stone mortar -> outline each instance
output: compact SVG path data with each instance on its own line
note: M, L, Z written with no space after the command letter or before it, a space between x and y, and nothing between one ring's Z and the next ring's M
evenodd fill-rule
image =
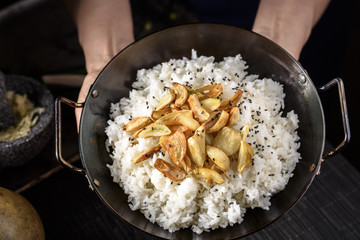
M39 154L44 147L53 135L54 131L54 102L53 97L49 90L41 83L29 77L17 75L6 75L6 87L8 91L11 90L19 94L24 94L26 93L30 101L37 107L44 107L45 111L39 117L38 121L31 129L30 133L26 136L15 140L11 142L0 142L0 169L3 167L14 167L22 165Z

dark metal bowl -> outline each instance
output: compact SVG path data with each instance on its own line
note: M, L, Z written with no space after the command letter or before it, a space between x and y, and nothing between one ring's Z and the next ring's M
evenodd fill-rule
M85 169L74 168L61 158L61 141L57 149L59 162L85 174L89 180L90 185L107 206L117 215L138 228L148 233L159 237L173 239L229 239L244 236L260 229L274 221L288 211L301 197L307 190L320 166L323 154L325 139L325 124L322 106L316 89L310 78L300 64L283 49L271 41L255 33L231 26L215 24L189 24L167 29L148 36L130 45L116 56L111 61L98 76L90 91L84 104L77 104L63 98L57 100L57 110L59 116L61 101L83 108L80 124L80 131L79 140L82 163ZM105 148L106 135L104 130L107 125L110 103L118 102L122 97L127 97L131 88L131 84L136 77L137 70L150 67L173 58L191 57L191 49L196 49L199 55L214 56L217 62L228 56L233 56L240 53L249 66L248 70L249 74L258 74L260 78L269 77L283 84L286 95L285 101L286 111L293 110L298 114L300 123L298 133L301 139L300 151L302 158L297 165L293 176L284 190L272 197L270 210L266 211L261 209L249 209L245 215L244 222L225 229L221 228L197 235L189 229L181 230L171 234L157 225L151 223L138 211L132 212L128 205L127 198L122 189L114 182L106 165L112 162Z

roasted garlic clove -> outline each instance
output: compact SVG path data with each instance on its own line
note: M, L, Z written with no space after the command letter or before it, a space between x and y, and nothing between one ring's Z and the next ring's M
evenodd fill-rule
M224 127L216 136L213 141L211 145L220 149L228 156L232 156L234 154L238 151L240 146L241 136L240 132L228 127Z
M159 125L155 123L152 123L140 131L137 136L141 138L156 137L158 137L164 135L168 135L172 132L171 131L166 125Z
M184 159L186 153L187 145L186 139L183 132L179 130L178 129L175 133L164 139L161 145L163 145L168 152L172 160L176 165L181 166Z
M171 180L176 182L180 182L184 180L186 176L186 172L178 167L160 158L158 158L154 163L154 167Z
M124 125L123 130L127 132L137 131L138 130L143 128L152 122L150 118L148 117L137 117L128 123Z
M237 169L240 173L244 173L243 172L248 165L252 162L252 158L254 154L254 151L252 147L247 143L243 140L241 140L240 149L239 148L238 162Z
M191 110L188 103L186 102L181 106L181 110Z
M215 125L218 120L221 113L220 111L216 111L211 113L209 118L205 123L205 128L208 132L208 128L209 129Z
M238 107L232 107L230 110L229 115L229 119L227 125L229 127L230 127L237 123L240 119L240 111Z
M178 130L182 132L185 132L189 130L186 126L182 125L168 125L168 128L172 131L170 132L174 133Z
M199 129L200 124L191 116L191 117L187 114L178 114L176 117L176 121L180 124L184 125L184 126L193 131L195 131L198 127Z
M222 111L218 119L214 125L210 128L209 128L207 132L210 133L216 132L220 130L224 127L225 127L227 123L229 118L229 114L225 111Z
M156 110L151 113L151 118L154 122L155 121L159 119L167 114L171 113L172 112L171 109L167 108L166 108L162 110Z
M220 99L212 98L208 98L201 101L201 103L202 107L209 113L213 112L214 111L220 106L221 102L221 100Z
M205 147L205 129L204 125L201 125L195 132L193 136L188 139L187 144L189 155L191 159L198 167L202 167L204 164L206 156Z
M149 158L150 158L156 153L160 151L161 147L160 145L157 145L155 146L143 153L136 157L132 159L132 162L135 164L143 161Z
M188 97L188 93L186 89L183 85L177 83L173 83L173 86L176 94L175 105L177 107L182 107L186 101Z
M201 104L197 95L194 94L189 96L188 101L190 108L192 111L194 115L194 118L201 123L209 119L210 115L201 105Z
M206 152L208 156L217 166L221 171L225 172L229 169L230 165L230 161L226 154L221 150L218 148L213 146L207 145L206 148Z
M158 104L158 105L155 110L160 110L164 109L164 108L175 100L175 92L171 89L169 89L169 92L163 95L160 100Z
M205 168L199 168L198 171L198 176L206 179L207 181L207 183L211 183L213 181L218 184L220 184L224 183L224 180L220 174L216 171L211 169Z
M198 96L199 100L202 100L207 98L206 96L199 92L194 90L187 86L183 86L185 87L187 91L189 96L194 94Z
M184 115L187 117L193 118L192 117L193 115L191 110L179 110L181 111L172 112L165 115L156 120L157 125L158 124L167 125L178 125L180 124L177 118L178 115Z
M250 124L248 123L242 128L241 133L241 142L239 150L238 158L238 162L237 169L241 174L247 166L252 162L252 158L254 154L254 151L252 147L245 141L249 132L250 126Z
M184 161L182 163L182 168L185 172L189 173L191 171L192 167L192 165L190 157L186 154L185 153Z
M219 110L229 110L239 102L241 98L243 91L239 89L232 97L227 100L222 102L218 109Z
M223 89L221 84L219 83L220 84L215 84L207 85L201 88L196 90L196 91L201 93L209 98L216 98L222 93Z
M206 145L211 145L214 139L213 135L210 133L206 133L205 135L205 139Z

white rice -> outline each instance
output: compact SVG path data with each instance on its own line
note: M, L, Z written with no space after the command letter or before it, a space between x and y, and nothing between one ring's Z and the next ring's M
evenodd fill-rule
M129 205L132 210L140 210L148 220L159 225L171 232L184 228L191 227L193 231L199 234L203 231L207 231L220 227L224 228L242 222L247 208L260 208L268 210L271 204L270 199L272 195L284 189L300 157L297 151L300 146L299 139L296 130L298 126L298 118L294 111L283 113L285 95L281 84L270 79L259 79L257 75L248 75L246 71L247 66L240 54L233 57L227 57L221 62L215 62L214 57L200 56L193 49L191 59L174 59L157 65L150 69L142 69L138 71L136 80L133 85L129 98L122 98L119 103L111 104L109 125L106 129L108 148L114 164L108 166L114 181L120 185L128 196ZM234 161L227 173L231 180L225 179L225 183L221 184L207 185L203 179L189 177L179 184L174 183L153 167L153 163L157 158L170 159L167 153L163 156L157 153L150 159L134 165L130 160L159 142L156 138L140 139L138 144L132 145L129 139L133 136L123 130L123 126L135 117L150 115L157 105L162 95L167 92L167 88L171 86L171 82L177 82L181 84L188 85L195 89L211 83L221 83L224 90L222 98L226 99L233 95L239 87L244 92L239 105L241 115L241 119L233 128L239 131L246 123L250 122L250 131L246 141L252 145L255 152L252 165L248 166L242 174L236 171L236 165Z

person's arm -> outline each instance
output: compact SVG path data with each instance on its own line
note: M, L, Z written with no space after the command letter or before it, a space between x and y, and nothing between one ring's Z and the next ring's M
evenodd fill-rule
M84 80L77 100L79 103L84 102L90 87L99 73L108 62L121 50L134 41L134 37L132 20L130 4L128 0L66 0L65 2L71 13L77 27L79 41L84 53L86 65L87 75ZM78 127L82 109L76 109L75 113Z
M261 0L259 6L255 20L254 25L252 30L272 40L281 46L291 54L294 58L298 59L302 49L309 37L312 29L324 12L330 0Z

